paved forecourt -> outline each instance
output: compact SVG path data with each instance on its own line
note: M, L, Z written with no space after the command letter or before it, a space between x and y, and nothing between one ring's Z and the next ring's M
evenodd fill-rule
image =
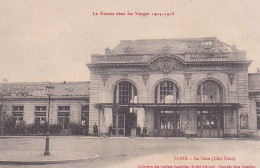
M162 163L175 164L174 157L187 156L191 158L196 157L213 156L225 157L223 156L234 157L237 159L234 163L250 163L252 165L258 161L257 157L260 155L260 141L256 139L235 139L231 140L223 139L200 139L172 138L152 137L146 138L110 137L99 137L67 136L51 136L50 141L50 156L45 156L43 155L45 147L45 137L41 136L13 136L11 137L0 137L0 163L8 168L11 165L20 165L20 167L37 167L37 165L42 165L39 167L47 167L51 164L55 164L59 167L119 167L125 165L133 165L130 167L136 167L139 165L145 165L153 161L153 163ZM233 165L233 160L228 162ZM180 165L185 162L179 161Z

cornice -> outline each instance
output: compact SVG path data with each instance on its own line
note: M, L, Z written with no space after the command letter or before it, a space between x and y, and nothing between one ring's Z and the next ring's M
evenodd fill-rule
M34 96L22 97L13 97L7 96L9 97L5 97L1 100L4 101L31 101L47 101L48 99L48 97L38 97ZM89 100L89 95L87 96L55 96L51 97L51 100L56 100L54 101L61 100L81 100L86 101L84 100Z
M199 62L195 62L197 61L191 62L183 62L184 65L220 65L237 64L250 64L252 63L251 59L250 61L215 61ZM129 66L146 66L147 63L146 62L138 63L123 63L117 62L119 63L92 63L86 64L89 68L92 67L112 67Z

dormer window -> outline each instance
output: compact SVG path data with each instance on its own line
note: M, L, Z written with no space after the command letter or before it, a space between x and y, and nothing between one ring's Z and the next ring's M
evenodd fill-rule
M211 41L207 41L206 43L205 41L205 48L208 49L212 46L212 42Z
M127 53L131 53L133 50L133 48L129 46L128 46L124 48L124 52Z

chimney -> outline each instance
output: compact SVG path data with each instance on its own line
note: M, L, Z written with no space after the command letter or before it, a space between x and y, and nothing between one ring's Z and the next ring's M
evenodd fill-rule
M109 55L110 53L110 49L107 47L105 50L105 55Z
M233 45L231 47L231 51L236 51L237 49L236 48L236 44L235 46L233 42Z

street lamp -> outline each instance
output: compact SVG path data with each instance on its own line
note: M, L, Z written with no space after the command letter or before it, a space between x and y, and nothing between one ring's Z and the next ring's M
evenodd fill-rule
M45 155L50 155L49 146L49 133L50 135L49 131L49 127L50 115L50 107L51 95L53 94L55 86L54 88L53 84L50 84L46 86L46 93L48 97L48 114L47 119L48 117L47 126L46 139L45 150L44 155L47 156Z
M1 117L1 133L3 136L4 132L4 109L3 111L4 106L2 102L0 105Z

